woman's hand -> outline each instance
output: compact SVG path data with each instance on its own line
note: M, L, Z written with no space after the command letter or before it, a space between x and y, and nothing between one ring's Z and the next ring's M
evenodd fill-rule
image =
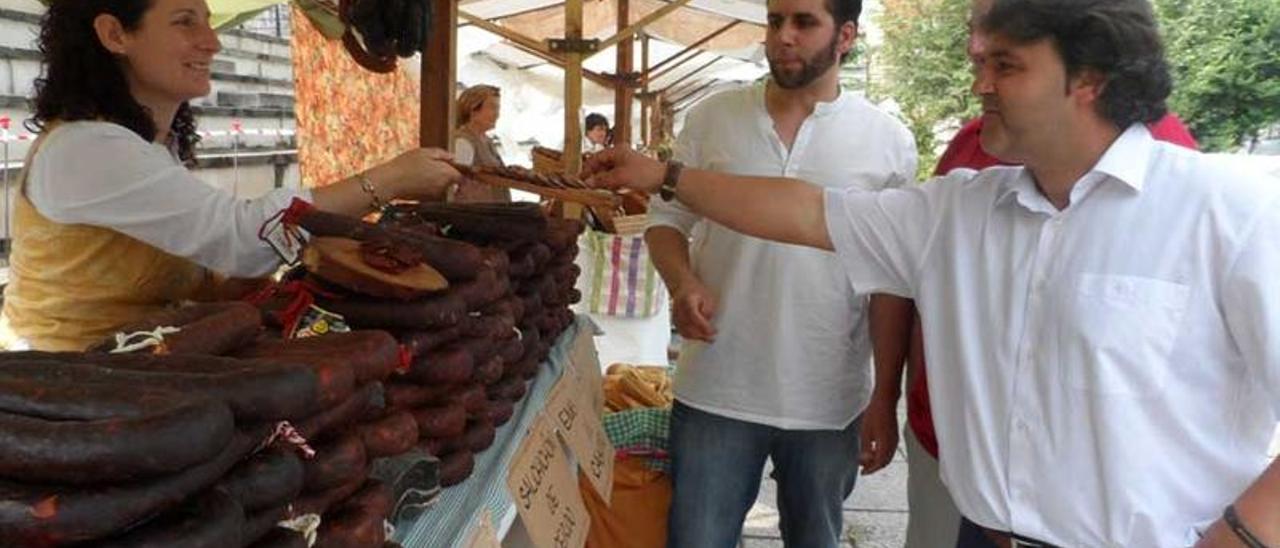
M383 199L400 198L421 200L442 201L450 188L462 180L462 175L447 162L454 158L448 151L432 148L418 148L406 152L387 162L369 170L368 175L375 183Z

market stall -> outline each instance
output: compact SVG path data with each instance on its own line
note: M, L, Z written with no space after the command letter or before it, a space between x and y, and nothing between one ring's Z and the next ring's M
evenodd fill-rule
M511 502L488 504L531 424L545 424L544 407L579 398L585 383L562 389L570 361L586 364L593 351L567 306L580 297L574 292L576 242L581 223L548 217L533 204L480 205L398 204L387 208L379 225L318 210L297 201L264 234L298 264L280 280L255 293L246 301L187 306L136 323L81 353L16 352L0 354L0 490L0 537L29 545L166 543L188 546L272 546L275 541L314 542L316 546L380 546L388 540L387 523L411 546L445 545L440 530L471 527L486 508L510 526Z
M474 181L531 191L559 204L554 213L536 204L382 204L368 187L381 215L369 220L322 212L298 200L260 228L259 237L290 267L280 278L244 299L175 308L129 325L82 352L23 352L0 355L0 534L25 545L376 546L398 541L412 547L495 541L515 529L536 546L583 544L591 524L577 475L599 504L609 505L614 451L601 419L606 404L591 324L568 308L584 298L576 286L580 235L588 222L611 222L626 198L590 188L576 179L579 131L570 130L561 174L458 168ZM452 43L455 3L406 0L395 18L367 11L373 2L341 2L338 26L316 25L323 35L339 34L352 59L367 70L384 71L423 48L419 143L448 144L452 103ZM583 59L600 46L581 37L581 1L567 5L566 38L558 55L566 61L566 127L576 129ZM656 10L630 25L622 1L619 30L605 45L624 44L646 25L687 4L685 0ZM326 2L303 2L324 20ZM628 105L632 83L617 91Z

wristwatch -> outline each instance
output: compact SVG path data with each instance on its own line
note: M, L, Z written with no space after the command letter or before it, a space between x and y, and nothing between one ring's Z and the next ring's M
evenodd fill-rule
M676 188L680 174L684 166L681 162L675 160L671 160L666 163L666 168L663 180L659 192L661 199L665 201L670 201L674 199L676 194Z

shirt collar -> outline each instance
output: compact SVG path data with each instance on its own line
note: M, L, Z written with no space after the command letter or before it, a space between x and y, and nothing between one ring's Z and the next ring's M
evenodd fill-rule
M1082 177L1072 192L1073 204L1079 191L1087 190L1084 184L1102 175L1107 176L1139 192L1143 189L1150 160L1151 150L1155 143L1154 139L1145 125L1139 123L1131 126L1116 139L1091 170ZM1039 191L1029 171L1024 167L1019 167L1016 175L1005 179L996 202L1002 204L1014 197L1018 197L1020 203L1033 209L1029 198L1033 192L1038 195Z
M1122 133L1103 155L1091 171L1100 172L1110 176L1139 192L1143 189L1152 151L1155 141L1146 126L1136 122Z
M1013 172L1003 179L1000 192L997 197L997 205L1003 205L1008 202L1015 199L1025 208L1035 211L1042 209L1035 198L1042 197L1029 171L1025 167L1020 166L1016 167L993 167L983 171L990 171L997 170Z
M821 101L815 104L814 111L810 116L817 118L825 117L839 111L848 101L852 100L852 94L845 91L841 86L837 86L838 94L836 98L831 101L825 102ZM756 86L757 102L767 117L766 91L769 82L772 82L772 76L762 79Z

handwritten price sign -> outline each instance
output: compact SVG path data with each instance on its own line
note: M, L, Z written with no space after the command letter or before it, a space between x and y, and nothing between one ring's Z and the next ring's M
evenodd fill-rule
M614 452L601 423L601 417L590 408L590 400L584 392L582 383L573 378L574 372L568 369L549 395L545 411L556 429L577 459L579 466L594 488L607 503L611 500Z
M604 410L603 375L593 336L584 330L579 332L570 353L570 370L577 374L575 378L581 384L595 415L601 415Z
M589 518L567 457L562 449L554 428L547 415L543 414L536 419L526 440L514 458L507 480L507 486L515 501L518 512L535 545L540 548L580 548L585 544Z

